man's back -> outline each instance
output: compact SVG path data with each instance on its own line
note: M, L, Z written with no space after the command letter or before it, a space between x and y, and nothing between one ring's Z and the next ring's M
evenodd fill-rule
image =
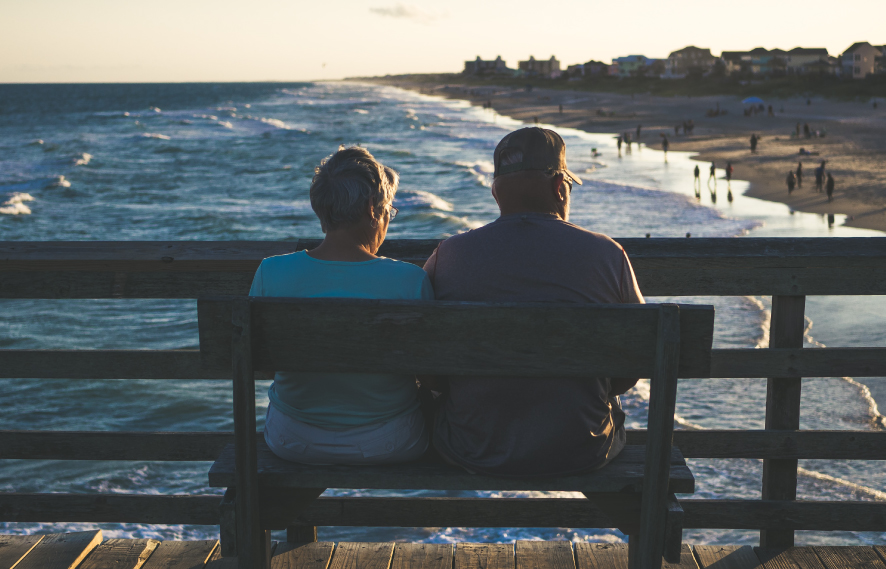
M571 473L598 467L618 453L624 444L624 415L610 391L610 379L585 379L465 378L450 378L450 391L436 419L435 444L443 455L471 470L499 475L524 476ZM487 226L446 240L426 263L438 300L489 301L538 301L594 303L643 303L629 261L620 246L606 236L586 231L549 214L528 213L505 216Z

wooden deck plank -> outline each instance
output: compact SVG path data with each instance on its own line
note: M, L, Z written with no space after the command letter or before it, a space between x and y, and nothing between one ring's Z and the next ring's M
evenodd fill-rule
M36 533L31 535L0 535L0 569L9 569L14 566L32 550L45 536Z
M880 545L872 547L875 551L886 564L886 546Z
M95 548L102 542L102 534L101 530L80 532L52 534L47 535L16 565L14 569L73 569Z
M761 564L751 546L725 545L695 545L693 549L697 558L699 569L761 569Z
M817 546L812 548L822 562L826 569L882 569L886 568L883 562L872 547L856 546L833 547L825 546Z
M663 559L662 563L662 569L699 569L698 565L693 554L692 550L689 545L684 543L681 547L680 563L669 563Z
M811 547L772 548L756 547L754 549L758 558L763 565L765 569L826 569Z
M575 569L575 562L572 543L567 541L531 541L521 540L516 542L515 553L516 569Z
M211 557L218 544L218 540L202 540L198 541L165 541L161 543L143 566L143 569L199 569L204 567Z
M628 569L628 545L625 543L594 543L582 542L575 544L575 556L577 569Z
M394 543L342 542L335 547L329 569L388 569L393 555Z
M92 550L77 569L140 569L160 544L160 541L151 539L109 539Z
M317 542L301 543L279 542L274 550L271 562L271 569L327 569L333 556L334 542Z
M515 561L514 546L510 544L464 543L459 543L456 547L453 569L515 569Z
M452 544L418 543L399 543L395 545L391 569L451 569L452 567L454 549Z

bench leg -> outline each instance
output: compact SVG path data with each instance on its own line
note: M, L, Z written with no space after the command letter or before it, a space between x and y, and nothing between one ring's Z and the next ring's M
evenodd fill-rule
M684 512L681 507L674 494L669 494L664 541L664 552L663 556L665 560L670 563L679 564L681 559L682 547L682 536L684 517Z
M237 556L237 541L235 488L227 488L220 505L220 549L222 557L233 557Z
M286 541L292 543L296 543L317 542L317 527L308 525L294 525L286 527L287 536Z

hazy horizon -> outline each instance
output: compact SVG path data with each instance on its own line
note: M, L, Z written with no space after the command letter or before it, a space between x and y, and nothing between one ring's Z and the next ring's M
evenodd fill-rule
M658 58L687 45L711 48L712 52L765 48L824 47L835 56L857 41L886 44L886 5L870 0L854 4L851 10L834 10L832 4L821 1L775 3L751 0L738 7L722 7L698 0L679 0L666 5L649 0L637 0L630 4L604 4L591 9L577 0L547 2L538 16L532 14L538 4L521 0L503 8L458 0L442 5L425 0L409 2L343 0L332 10L319 3L288 3L281 0L265 0L247 5L229 0L181 2L159 0L149 6L104 0L88 0L75 4L54 0L33 0L28 3L0 0L0 17L6 29L0 39L0 83L184 82L305 81L391 74L460 72L466 59L503 57L511 67L532 55L541 60L555 55L564 66L593 59L608 62L614 57L637 54ZM554 22L547 26L537 23L542 19Z

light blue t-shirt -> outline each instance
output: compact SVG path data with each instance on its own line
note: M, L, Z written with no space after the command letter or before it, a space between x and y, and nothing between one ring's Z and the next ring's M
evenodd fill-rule
M414 377L406 375L345 373L301 373L278 371L268 393L270 402L279 411L305 423L330 430L341 430L387 421L418 409L417 391ZM250 296L280 297L434 300L433 288L425 271L415 265L382 257L364 262L319 261L302 252L265 258L257 271L250 290Z

